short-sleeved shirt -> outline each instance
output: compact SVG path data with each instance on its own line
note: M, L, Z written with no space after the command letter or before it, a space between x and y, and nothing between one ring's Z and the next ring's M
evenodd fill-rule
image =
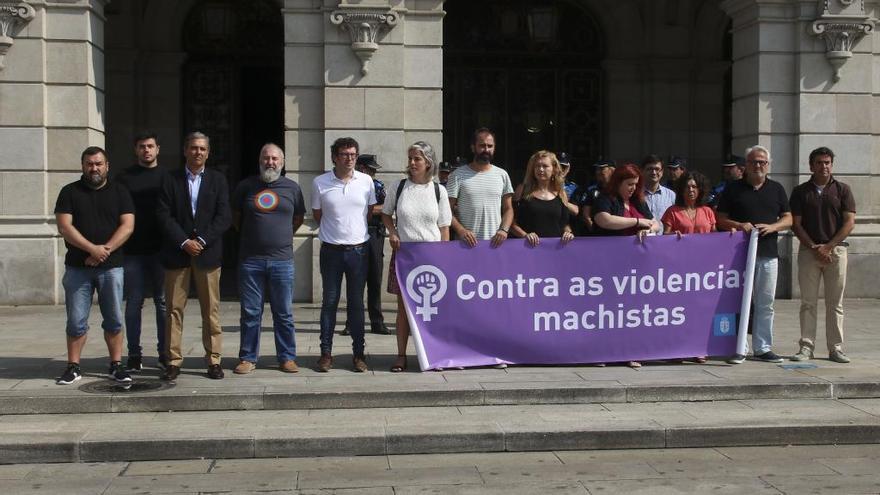
M594 219L597 214L604 212L611 215L629 218L641 218L652 219L654 218L646 203L636 203L634 198L629 203L629 207L624 206L624 203L618 198L602 193L595 199L591 213ZM603 229L595 223L594 228L598 235L610 236L623 235L635 235L639 230L635 225L621 230L611 230Z
M104 186L97 190L90 187L81 179L63 187L59 193L54 211L57 214L72 214L72 225L91 243L101 245L108 242L120 225L120 217L125 214L135 214L133 199L127 189L116 181L108 180ZM65 266L84 267L89 254L65 241L67 252L65 258ZM103 268L113 268L122 266L123 257L122 250L117 249L98 267Z
M368 240L367 217L371 205L377 204L373 179L368 175L355 170L351 179L347 183L337 178L332 170L315 178L313 182L311 204L312 210L322 210L319 231L319 239L323 242L339 245L351 245L362 244Z
M769 224L774 223L785 213L790 211L788 199L783 186L779 183L768 178L760 188L756 189L743 178L729 183L722 194L717 211L728 215L729 219L739 222L748 222L754 224ZM778 234L774 232L765 236L759 237L757 256L774 258L778 257Z
M528 233L534 232L540 237L561 237L569 223L570 213L560 197L557 196L550 200L545 200L537 198L523 198L518 202L515 212L515 223Z
M482 172L474 171L470 166L461 166L451 173L447 185L448 194L450 198L456 198L459 221L467 229L473 232L476 238L483 240L491 239L501 226L502 219L501 206L503 197L514 192L510 178L506 171L491 164L489 170Z
M664 226L674 232L677 231L683 234L702 233L706 233L711 232L716 224L716 219L714 211L710 206L701 206L696 208L695 212L695 216L693 220L688 216L684 207L673 205L666 212L662 218L662 222Z
M674 191L665 186L660 185L655 193L646 189L644 190L645 200L654 218L661 219L668 208L675 204L676 195Z
M434 183L418 184L407 179L399 199L397 197L398 182L394 183L394 187L388 189L386 201L383 205L383 214L396 215L396 228L401 242L433 242L441 240L440 227L448 227L451 223L452 215L446 189L439 187L439 201L436 194Z
M231 209L241 214L239 259L252 258L271 260L289 260L293 258L292 242L293 234L293 218L305 214L304 200L301 189L296 182L286 177L282 177L270 183L265 183L257 176L251 176L239 183L234 191L231 202Z
M844 212L856 213L856 204L850 188L847 184L838 181L833 178L820 190L811 180L801 184L794 188L791 195L790 203L792 214L801 217L801 224L814 243L823 244L829 242L842 227L844 222Z
M156 213L159 194L163 178L167 175L167 171L159 166L149 168L138 165L134 165L124 170L116 179L128 189L134 202L136 220L133 233L124 246L125 254L144 255L155 255L161 250L162 236Z

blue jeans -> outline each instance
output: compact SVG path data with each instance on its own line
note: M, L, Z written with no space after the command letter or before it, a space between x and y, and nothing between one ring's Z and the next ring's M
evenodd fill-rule
M293 260L268 260L248 258L241 261L238 272L240 303L240 346L239 359L256 363L259 357L261 325L264 305L264 294L268 291L268 297L272 314L276 353L279 363L296 359L295 333L292 310L294 271Z
M164 290L164 270L158 259L158 255L124 255L124 288L126 336L129 356L142 356L141 342L142 312L146 295L148 283L152 290L152 296L154 305L157 331L157 352L160 359L166 357L165 340L166 308Z
M752 322L752 339L753 349L756 356L772 350L773 331L774 305L778 271L778 258L758 257L756 261L754 283L752 300L754 307L754 314Z
M71 337L79 337L86 334L89 328L88 321L92 303L93 292L97 291L99 307L103 319L102 327L105 332L116 334L122 330L123 267L109 268L80 267L66 266L62 281L65 294L65 302L67 318L66 333Z
M334 329L336 324L336 314L340 298L343 275L346 281L347 313L348 328L352 339L352 348L354 356L363 357L365 345L364 334L364 305L363 298L368 267L367 244L352 248L344 248L322 243L320 254L320 265L323 287L323 298L320 319L320 347L322 353L331 353Z

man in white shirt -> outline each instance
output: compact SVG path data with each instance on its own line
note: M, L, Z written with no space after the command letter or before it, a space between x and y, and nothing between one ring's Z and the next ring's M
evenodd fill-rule
M348 136L336 140L331 146L331 158L334 164L333 169L314 179L311 200L314 219L319 224L320 254L320 266L323 288L322 306L320 318L320 340L321 356L315 368L318 372L328 372L332 367L332 342L343 277L346 279L347 313L348 328L352 339L353 361L353 370L357 372L369 371L365 361L364 318L363 297L368 267L367 249L368 233L367 219L376 200L373 181L370 176L354 170L359 150L358 142Z

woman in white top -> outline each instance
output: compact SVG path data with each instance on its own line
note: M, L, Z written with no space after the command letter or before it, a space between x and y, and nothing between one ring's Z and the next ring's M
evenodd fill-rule
M389 241L393 251L389 266L388 292L397 295L397 334L398 356L390 371L395 372L404 371L407 367L406 351L410 330L400 288L397 280L395 266L396 253L402 242L425 242L448 241L452 215L446 189L433 181L438 163L432 146L424 141L416 141L408 150L407 178L398 183L390 183L387 189L387 194L382 211L382 220L389 234Z

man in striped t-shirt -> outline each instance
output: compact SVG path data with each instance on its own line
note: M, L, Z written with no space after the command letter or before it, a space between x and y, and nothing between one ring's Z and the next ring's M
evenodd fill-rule
M495 148L495 136L488 128L480 128L474 132L472 143L474 159L468 166L458 168L450 175L447 186L451 209L455 214L452 220L452 230L471 247L475 246L478 240L491 240L492 246L497 248L508 236L508 232L513 220L512 196L513 190L510 178L506 171L492 164Z

